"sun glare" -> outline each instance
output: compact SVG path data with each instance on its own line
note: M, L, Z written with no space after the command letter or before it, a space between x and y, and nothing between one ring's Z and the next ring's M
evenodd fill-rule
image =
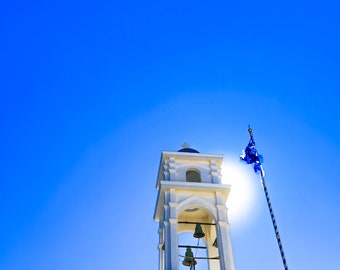
M222 165L222 184L231 184L231 189L230 194L227 201L228 213L230 223L234 225L236 224L238 228L247 226L253 221L257 214L259 209L258 202L259 194L260 190L259 188L260 184L256 177L250 168L238 161L226 158Z

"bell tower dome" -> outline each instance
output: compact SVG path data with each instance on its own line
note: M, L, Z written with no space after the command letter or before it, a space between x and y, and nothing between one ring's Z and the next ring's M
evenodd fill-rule
M234 265L230 235L230 225L228 221L226 203L230 190L230 186L221 184L221 167L224 155L216 154L203 154L185 144L178 152L162 151L156 187L158 193L154 216L154 220L159 223L159 242L158 246L159 252L159 270L176 270L185 269L192 270L200 264L205 262L210 270L234 270ZM197 246L182 242L180 235L189 231L192 235L193 239L198 238ZM204 256L197 256L197 250L204 250Z

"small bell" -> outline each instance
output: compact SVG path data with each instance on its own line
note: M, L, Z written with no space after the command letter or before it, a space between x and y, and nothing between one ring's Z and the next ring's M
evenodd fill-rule
M193 237L198 238L203 238L205 235L205 233L204 233L200 224L196 224L195 231L193 235Z
M193 256L193 252L192 252L191 248L187 247L186 254L185 252L185 257L182 263L185 266L192 266L197 264L197 263Z
M218 248L217 239L216 237L213 243L213 246L216 248Z

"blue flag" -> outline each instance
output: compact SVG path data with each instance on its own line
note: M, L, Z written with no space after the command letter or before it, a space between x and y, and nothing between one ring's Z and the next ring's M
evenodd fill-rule
M252 130L249 126L248 130L250 135L250 140L246 148L242 151L242 156L241 154L240 159L248 164L252 164L255 172L256 173L258 174L261 173L261 176L264 176L264 171L262 167L263 159L262 155L259 155L257 151L255 143L253 138L252 131Z

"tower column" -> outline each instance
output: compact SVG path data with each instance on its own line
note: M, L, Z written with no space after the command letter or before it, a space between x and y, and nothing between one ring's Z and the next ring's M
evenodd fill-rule
M228 221L227 210L226 206L221 193L216 191L216 205L218 218L217 227L217 235L219 251L219 254L221 262L221 270L234 270L234 263L232 251L231 247L232 247L230 235L230 225Z
M158 246L159 256L159 269L162 269L164 264L164 254L163 250L164 242L164 233L163 224L161 221L159 224L158 235L159 233L159 242Z
M227 223L227 222L221 221L216 224L217 234L217 238L219 250L220 262L221 270L234 270L234 261L232 252L231 247L230 228L230 224Z
M164 207L165 212L164 219L165 217L164 224L164 231L165 251L164 270L178 270L178 252L177 229L177 225L178 223L176 207L177 208L175 189L171 188L171 189L165 192L165 196L164 198L167 203Z

